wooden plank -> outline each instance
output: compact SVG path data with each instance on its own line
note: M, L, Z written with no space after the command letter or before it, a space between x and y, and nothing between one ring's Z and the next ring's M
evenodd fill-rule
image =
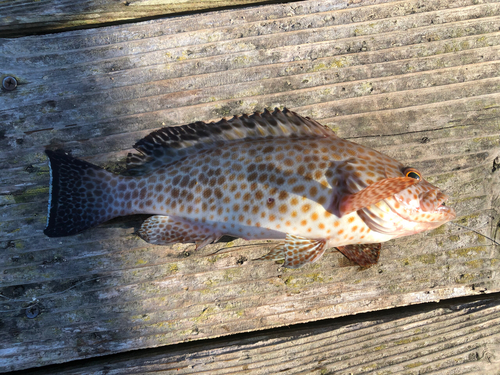
M276 264L251 262L273 245L266 242L248 243L240 240L210 246L197 253L190 244L161 247L146 244L134 234L144 217L121 218L73 237L48 239L42 232L45 225L49 175L43 150L46 145L63 147L76 155L117 171L134 142L155 128L285 106L332 127L339 135L377 149L423 171L427 178L447 192L458 214L457 222L498 240L500 174L495 166L500 155L498 111L499 105L500 2L471 0L439 1L423 5L418 1L379 1L331 2L311 1L238 10L127 25L0 41L1 75L15 75L20 85L14 92L0 92L0 247L4 249L0 261L0 318L3 326L0 338L0 371L15 370L143 348L160 346L452 298L500 291L498 247L477 233L449 224L430 232L385 243L378 266L363 271L345 262L340 254L330 250L319 263L297 270L286 270Z
M497 374L500 370L500 301L498 293L487 299L463 299L383 312L362 314L354 318L330 320L259 332L252 335L244 334L222 340L189 343L82 361L72 364L52 366L28 372L29 375L54 374L98 374L105 368L108 373L119 375L142 373L215 374L338 374L391 374L395 373L414 374L429 373L452 374Z
M246 6L268 3L274 3L279 1L254 0L126 0L122 1L86 0L76 2L64 0L42 0L34 2L27 0L13 0L3 3L0 18L0 37L14 37L68 30L102 26L119 23L150 19L167 16L214 10L221 10L229 7Z

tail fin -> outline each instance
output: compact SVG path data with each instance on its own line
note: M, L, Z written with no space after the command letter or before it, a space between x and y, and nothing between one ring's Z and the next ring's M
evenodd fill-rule
M50 162L50 191L47 224L44 233L49 237L58 237L74 235L86 229L99 225L113 217L108 211L108 197L111 192L108 188L109 182L115 176L101 168L88 162L76 159L60 151L45 150Z

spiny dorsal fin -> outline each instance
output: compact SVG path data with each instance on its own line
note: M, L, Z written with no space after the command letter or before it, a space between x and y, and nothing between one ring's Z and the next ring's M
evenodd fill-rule
M215 123L197 122L185 125L173 127L166 127L153 132L136 143L134 147L140 154L129 154L127 158L127 170L133 174L144 174L178 159L208 148L219 147L222 143L244 139L249 139L273 137L318 137L335 136L333 131L313 120L307 117L303 117L285 108L282 112L277 108L271 113L267 109L262 113L256 113L249 115L235 116L229 120L223 119Z

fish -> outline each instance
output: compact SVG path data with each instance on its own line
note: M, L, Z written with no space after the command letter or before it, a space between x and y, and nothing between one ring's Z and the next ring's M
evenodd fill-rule
M208 123L202 122L163 128L152 132L133 146L137 152L128 153L125 173L115 174L89 162L75 158L62 150L46 150L50 167L49 205L45 233L48 237L72 236L116 217L137 214L152 214L142 224L137 235L150 244L194 243L198 249L215 242L225 235L250 240L276 240L277 244L269 253L257 259L283 261L283 267L298 268L318 261L328 248L335 248L351 261L363 267L368 267L378 262L382 243L395 238L414 234L438 227L455 218L455 210L444 203L449 199L439 188L427 182L421 172L375 150L338 137L330 128L287 109L271 111L267 110Z

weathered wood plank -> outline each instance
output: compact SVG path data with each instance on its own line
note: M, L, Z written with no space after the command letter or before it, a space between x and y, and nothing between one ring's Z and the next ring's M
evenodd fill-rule
M448 192L458 213L458 223L498 239L500 174L495 159L500 156L498 109L500 105L500 3L496 1L455 0L422 4L417 1L382 1L330 2L311 1L238 10L127 25L0 41L0 74L16 76L20 84L14 92L0 92L0 224L1 270L0 319L3 327L0 336L1 371L13 370L118 352L208 338L451 298L500 291L498 247L474 232L449 224L433 231L386 243L377 266L364 271L345 263L341 255L331 250L319 263L297 270L285 270L276 264L251 262L273 246L266 242L248 243L240 240L214 245L196 253L190 245L163 247L147 245L134 234L144 217L121 218L73 237L48 239L42 232L45 224L49 174L43 150L46 145L63 147L78 156L110 168L121 165L132 144L155 128L286 106L332 127L341 136L372 147L422 170L429 180ZM32 305L39 313L33 320L25 315Z
M446 374L496 374L500 369L500 302L497 294L491 299L442 302L438 304L418 306L410 310L396 309L388 312L363 314L354 318L331 320L262 332L250 336L244 335L222 340L213 340L209 343L190 343L177 346L146 350L66 365L52 366L28 372L28 374L79 374L83 372L89 374L100 373L104 367L109 374L161 373L190 374L208 373L225 374L358 374L362 373L379 374L403 373L408 374L435 373Z
M240 6L248 6L266 3L272 3L278 1L254 0L133 0L127 1L86 0L77 2L62 0L42 0L34 2L27 0L14 0L3 3L0 19L0 37L16 37L50 32L101 26L106 25L150 19L157 17L207 11Z
M240 6L253 6L265 3L288 3L290 0L186 0L182 1L170 0L136 0L113 2L101 0L87 0L76 2L64 0L42 0L34 2L27 0L12 0L3 5L0 17L0 37L16 37L51 32L102 26L119 23L137 21L172 15L221 9ZM440 0L423 6L415 2L411 4L405 3L395 5L386 15L392 17L404 13L409 9L418 13L432 9L459 8L461 4L450 4L446 1ZM284 7L282 13L278 16L273 12L275 18L288 14L301 15L306 15L312 11L331 10L335 5L327 4L322 5L320 0L312 4L293 4L288 7ZM357 22L365 16L374 17L374 13L367 9L351 19L350 22ZM268 18L265 14L261 14L257 11L251 10L254 15L246 18L251 20ZM363 2L362 6L390 2L390 0L373 0ZM303 19L299 19L292 24L284 24L280 27L295 28ZM177 24L182 26L182 32L191 29L192 25L182 25L182 20ZM348 6L352 8L360 6L357 1L351 1ZM219 18L231 17L230 12L220 14ZM233 22L242 22L243 19L233 19ZM341 3L339 9L343 8Z

